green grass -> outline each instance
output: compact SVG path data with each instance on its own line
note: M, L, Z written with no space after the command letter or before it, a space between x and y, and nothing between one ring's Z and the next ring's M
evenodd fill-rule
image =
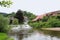
M6 40L7 36L8 38L7 34L3 33L0 33L0 40Z

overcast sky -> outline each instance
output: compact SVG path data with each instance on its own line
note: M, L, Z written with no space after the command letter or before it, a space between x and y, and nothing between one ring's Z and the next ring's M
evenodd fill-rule
M0 7L0 12L7 12L5 13L15 12L19 9L22 9L20 10L31 12L37 15L39 15L50 12L58 10L60 10L60 0L12 0L13 2L13 6L12 4L10 8L8 8Z

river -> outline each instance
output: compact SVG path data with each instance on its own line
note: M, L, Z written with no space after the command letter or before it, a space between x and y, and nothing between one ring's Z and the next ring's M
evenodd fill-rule
M43 30L36 30L31 27L26 23L29 21L25 20L26 22L22 25L17 25L17 28L16 26L15 28L16 25L12 25L15 26L11 29L12 30L8 32L9 37L13 38L15 40L60 40L60 31L49 31L45 30L47 31ZM26 18L25 17L25 19L26 19Z
M18 32L10 32L9 35L11 37L15 39L13 40L60 40L60 32L58 31L49 31L45 30L47 31L43 30L39 30L29 29L24 29L26 30L21 30ZM16 31L16 30L15 29L15 31Z

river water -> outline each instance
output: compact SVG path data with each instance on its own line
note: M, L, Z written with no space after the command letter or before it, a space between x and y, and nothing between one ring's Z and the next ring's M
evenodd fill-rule
M35 30L31 28L31 29L20 30L19 32L10 32L9 35L11 37L15 39L13 40L60 40L60 32L58 31L49 31L45 30L47 31L43 30Z
M15 40L60 40L60 32L58 31L49 31L45 30L47 31L43 30L35 30L27 24L27 19L26 22L22 25L18 25L16 26L18 27L14 27L17 25L13 25L14 26L11 30L11 32L10 30L8 34L9 36L9 37L13 38Z

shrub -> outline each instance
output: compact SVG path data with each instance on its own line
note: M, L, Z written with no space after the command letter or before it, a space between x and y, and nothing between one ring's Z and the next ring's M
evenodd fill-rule
M60 27L60 20L56 19L52 18L54 19L49 19L48 22L52 27Z
M38 21L32 22L31 20L28 22L30 26L31 25L33 28L37 28L38 29L43 27L44 28L56 27L60 27L60 15L56 15L58 16L48 16L50 17L46 16L41 20L40 19L38 23Z
M8 28L8 23L9 25L8 19L4 17L1 15L0 16L0 32L7 32Z
M12 23L14 25L15 25L19 24L18 19L15 18Z
M45 15L41 21L46 22L47 22L47 21L49 17L46 16Z

